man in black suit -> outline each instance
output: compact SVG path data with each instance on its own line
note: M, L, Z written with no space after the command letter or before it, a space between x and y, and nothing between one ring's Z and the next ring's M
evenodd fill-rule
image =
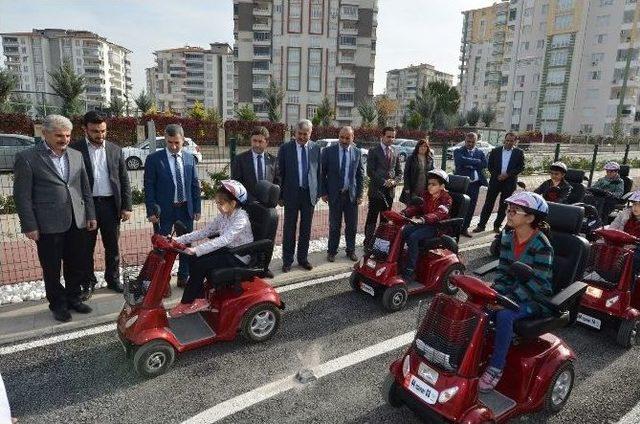
M274 184L279 185L278 167L276 157L267 152L269 133L267 129L263 126L256 126L251 133L251 149L236 156L231 165L231 178L238 181L243 184L248 193L248 200L251 201L255 199L254 191L257 181L262 180L266 180Z
M398 156L392 147L395 140L396 132L393 127L384 127L380 144L371 150L367 159L367 175L369 179L368 196L369 201L368 210L365 226L365 236L364 245L365 253L371 250L378 218L382 219L381 214L384 211L390 210L393 204L395 195L395 188L402 178L402 173Z
M516 135L509 131L505 136L503 147L496 147L490 152L488 162L488 169L491 175L484 205L480 217L479 225L472 232L477 233L485 231L486 224L492 211L497 197L500 195L500 202L496 218L493 225L496 233L500 232L502 223L506 214L506 205L505 200L516 190L518 176L524 169L524 152L519 148L515 147L517 143Z
M120 259L118 246L120 223L128 220L132 213L132 200L130 183L121 148L106 139L107 129L106 117L102 112L91 111L84 114L83 121L84 139L78 140L69 146L82 153L93 197L97 219L98 229L89 232L89 243L87 257L89 261L87 281L83 287L83 299L89 299L97 283L94 271L94 253L99 228L105 253L105 270L104 275L109 289L122 293L123 289L119 273Z

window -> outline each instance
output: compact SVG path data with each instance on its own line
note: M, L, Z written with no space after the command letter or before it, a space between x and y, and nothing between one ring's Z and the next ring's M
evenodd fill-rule
M255 31L253 34L254 41L269 41L271 38L271 34L272 33L268 32Z
M560 110L560 105L558 104L548 104L543 106L542 114L542 118L545 119L557 119L559 118Z
M635 11L633 10L628 10L630 11L625 11L623 15L623 23L629 23L633 22L634 18Z
M307 105L306 110L306 118L310 120L314 117L317 109L317 106L315 105Z
M324 0L311 0L310 4L309 19L309 34L323 34L323 22Z
M253 49L254 56L270 56L271 52L271 48L268 46L254 46Z
M565 11L569 10L573 8L574 0L558 0L557 5L558 11Z
M562 68L554 68L549 70L547 77L547 82L551 84L560 84L564 83L566 70Z
M600 34L596 35L596 43L599 44L603 44L606 42L607 38L607 34Z
M533 15L533 9L532 7L530 8L526 8L524 11L524 16L527 17Z
M544 21L539 23L539 29L540 31L544 31L546 28L546 21Z
M341 10L341 15L342 15L346 16L344 17L357 18L358 14L358 6L352 5L342 5Z
M586 92L586 99L590 100L594 100L598 99L599 94L599 90L597 89L588 89Z
M298 123L300 119L299 114L300 110L300 106L297 104L287 104L286 107L286 121L289 126L293 126L297 124Z
M344 36L344 35L339 37L339 45L345 45L352 46L356 46L356 37L354 36Z
M548 12L548 4L543 4L541 7L541 14L544 16L546 16Z
M513 101L517 104L522 102L523 96L523 91L515 91L514 93L514 97Z
M355 87L355 79L353 78L338 78L338 89L354 89Z
M302 33L302 0L289 0L288 15L288 33Z
M523 87L525 82L525 77L524 75L520 75L516 77L516 83L517 83L519 87Z
M591 71L590 74L590 79L593 80L601 80L601 71L599 70L595 71Z
M563 92L563 88L561 87L548 87L546 90L544 98L546 102L554 102L561 101Z
M581 127L581 132L587 134L591 134L593 131L593 125L591 124L583 124Z
M600 15L602 16L597 16L596 21L596 25L599 26L607 26L609 25L610 15Z
M544 39L537 41L537 46L536 44L537 49L543 49L544 47Z
M595 108L593 107L586 107L582 109L582 116L585 117L590 117L594 116L595 112Z
M337 96L337 102L344 102L353 103L354 101L354 94L352 93L338 93Z
M600 0L600 5L601 7L608 6L613 4L613 0Z
M517 13L517 9L511 9L509 12L509 20L512 21L516 19Z
M566 47L570 45L571 41L571 34L560 34L558 35L554 35L551 40L551 48L557 48Z
M528 50L529 48L529 41L525 41L527 42L521 42L521 49L524 50Z
M571 26L572 22L573 15L560 15L562 16L557 16L555 19L554 26L555 30L563 30L568 28Z
M308 71L307 90L311 92L321 92L322 59L322 49L318 48L309 48L308 65Z
M530 25L524 25L522 28L522 32L525 34L530 34L532 30L532 26Z
M287 90L292 90L299 91L300 89L301 48L297 48L289 47L287 50Z
M604 53L593 53L591 57L592 65L595 66L597 65L604 60Z
M551 50L549 57L549 66L565 66L568 61L568 49L562 49L560 50Z

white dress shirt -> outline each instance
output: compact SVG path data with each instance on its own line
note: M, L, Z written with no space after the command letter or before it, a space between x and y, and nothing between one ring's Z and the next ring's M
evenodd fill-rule
M253 242L253 236L248 215L245 210L238 208L229 216L219 213L201 230L197 230L176 238L175 240L185 244L200 240L206 239L206 241L194 247L197 256L201 256L207 254L224 247L232 248ZM247 265L250 260L250 255L240 256L235 256ZM220 235L212 239L207 239L211 235L217 233Z
M513 149L508 150L504 148L503 147L502 151L501 174L506 174L510 159L512 155Z
M173 180L174 184L176 188L174 192L174 202L177 203L178 201L178 194L176 178L175 160L171 151L166 147L166 151ZM182 183L183 193L186 201L185 178L184 169L183 154L182 150L177 153L178 158L177 162L179 167L178 172L180 172L182 176Z
M262 174L264 179L268 178L267 177L266 172L266 154L263 152L262 154L258 154L252 150L253 163L255 175L257 180L259 174L258 171L258 164L257 157L261 155L262 167Z
M478 181L479 178L477 170L474 169L473 172L470 182L473 182ZM475 148L470 150L468 149L467 149L469 156L473 158L473 153L474 153L476 149Z
M342 183L341 189L349 188L349 175L351 162L352 158L353 150L351 144L347 148L347 161L345 166L345 170L344 181L340 182ZM339 170L342 166L343 154L344 147L340 144L338 148L339 154Z
M105 142L100 146L95 145L85 138L92 166L94 183L93 184L93 197L99 196L103 197L112 196L113 194L112 188L109 179L109 171L108 171Z
M301 153L302 155L302 149L306 149L307 169L307 173L309 168L309 142L305 143L303 147L295 140L296 148L298 164L299 187L303 187L303 177L305 170L303 169L302 158Z
M43 143L49 154L49 156L57 170L60 177L66 182L68 182L69 172L68 156L66 150L60 156L55 153L45 141Z

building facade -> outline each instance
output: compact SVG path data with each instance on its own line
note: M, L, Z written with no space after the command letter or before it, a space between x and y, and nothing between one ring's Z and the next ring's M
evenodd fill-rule
M227 43L211 43L209 49L188 46L179 48L156 51L156 67L146 69L147 79L147 88L156 101L156 105L159 111L170 111L181 114L186 114L198 101L203 104L205 108L215 108L224 120L233 118L234 102L233 71L233 50Z
M461 111L465 112L475 107L481 109L492 106L497 112L496 126L519 131L536 129L545 132L583 133L611 135L618 116L624 134L640 134L640 114L636 115L640 91L638 19L640 6L636 0L513 0L497 3L490 7L462 12L464 16L461 47L459 84L462 99Z
M267 118L265 90L273 80L285 93L281 108L282 120L291 126L304 117L311 120L324 97L328 98L335 109L336 121L339 125L358 124L360 120L356 106L373 98L373 89L377 20L377 0L276 0L270 1L234 0L235 76L235 97L239 105L251 105L260 118Z
M52 79L49 73L57 69L66 61L72 64L75 72L85 76L85 92L81 98L86 104L87 110L108 106L116 96L125 104L133 104L132 93L131 64L129 56L131 51L89 31L79 31L59 29L35 29L31 32L1 33L6 67L19 77L19 89L24 97L30 98L33 104L41 104L43 97L49 104L61 104L60 97L48 94L53 92L50 86Z
M401 122L411 100L416 99L416 94L422 87L426 87L431 81L445 81L449 86L453 85L454 76L450 74L436 70L433 65L427 64L419 64L400 69L391 70L387 72L386 86L385 93L391 99L396 101L398 106L395 116L391 117L389 123L391 125L399 125Z

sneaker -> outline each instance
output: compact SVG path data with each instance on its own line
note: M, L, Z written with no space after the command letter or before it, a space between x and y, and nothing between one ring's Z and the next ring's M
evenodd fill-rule
M486 393L492 391L496 387L502 376L503 370L493 367L489 366L480 378L479 385L479 392Z
M180 303L169 311L170 317L174 318L182 315L195 313L201 311L210 309L210 304L207 300L202 298L198 298L191 303Z

